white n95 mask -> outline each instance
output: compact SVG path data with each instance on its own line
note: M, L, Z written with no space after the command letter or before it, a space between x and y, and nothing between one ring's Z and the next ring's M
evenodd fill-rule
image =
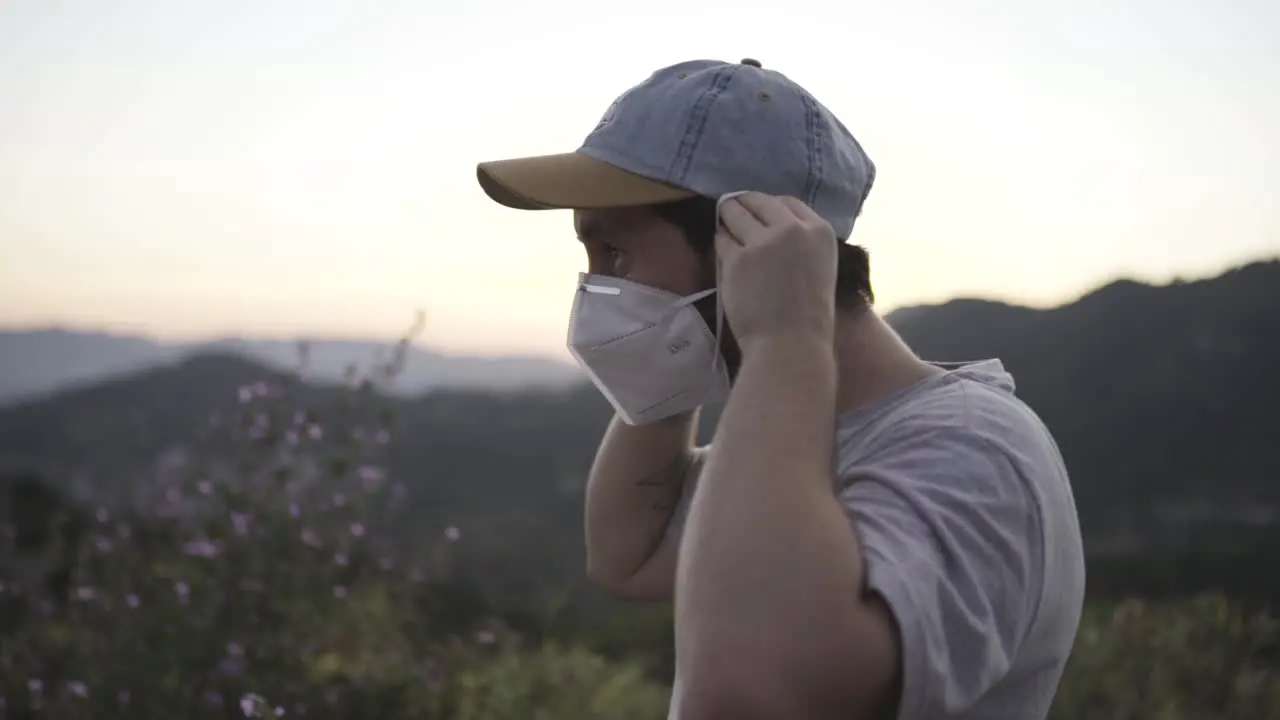
M718 341L693 304L716 292L712 289L685 297L618 278L581 273L570 319L568 349L626 424L635 426L667 418L726 397L729 387L728 373L720 356Z

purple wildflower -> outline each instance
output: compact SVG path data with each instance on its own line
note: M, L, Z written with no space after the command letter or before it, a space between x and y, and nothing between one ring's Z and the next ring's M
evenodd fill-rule
M385 471L380 467L369 465L365 465L358 468L357 475L361 480L373 482L381 481L385 476Z
M220 546L216 543L203 538L186 542L183 549L184 553L190 556L210 558L216 557L220 551Z
M248 515L240 512L232 511L229 516L236 534L242 536L248 534L251 517Z
M264 702L262 697L254 693L247 693L240 698L240 707L245 717L253 717L256 711Z

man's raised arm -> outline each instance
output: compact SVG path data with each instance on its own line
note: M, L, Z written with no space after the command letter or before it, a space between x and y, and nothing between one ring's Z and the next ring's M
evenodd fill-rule
M611 422L596 456L588 481L586 499L587 572L592 581L616 597L638 600L668 600L672 599L678 539L667 531L687 480L700 468L702 451L694 448L698 411L639 426L629 426L616 416Z

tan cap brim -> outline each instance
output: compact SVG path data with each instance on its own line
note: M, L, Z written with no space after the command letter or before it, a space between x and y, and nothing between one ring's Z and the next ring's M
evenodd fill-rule
M494 201L512 208L526 210L557 209L591 209L655 204L693 197L696 193L632 173L578 152L480 163L477 167L477 177L482 188Z

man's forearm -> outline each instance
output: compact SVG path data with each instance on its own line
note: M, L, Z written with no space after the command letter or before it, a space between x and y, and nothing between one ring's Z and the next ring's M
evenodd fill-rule
M607 431L589 477L586 496L586 529L588 573L595 581L616 592L649 560L660 545L671 517L680 499L683 483L691 461L697 411L644 426L630 427L615 417Z
M837 641L860 594L862 563L854 534L833 493L836 365L829 343L762 345L747 354L721 421L689 515L680 552L676 591L677 649L688 691L695 695L713 685L715 692L743 690L763 694L752 701L778 702L777 710L785 713L788 700L767 689L803 682L814 665L841 661L846 648Z

